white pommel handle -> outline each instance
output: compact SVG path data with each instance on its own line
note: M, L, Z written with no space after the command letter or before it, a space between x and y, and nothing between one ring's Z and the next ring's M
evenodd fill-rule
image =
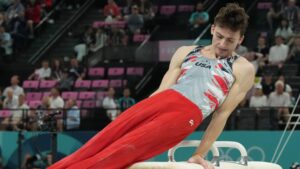
M175 160L174 156L175 152L178 148L185 147L198 147L201 142L202 141L197 140L197 141L195 140L193 141L183 141L178 144L172 148L170 150L169 148L168 154L169 162L175 162ZM219 153L218 149L214 145L209 149L211 150L213 155L213 160L211 161L216 161L219 157L220 154Z
M243 163L243 165L247 165L248 163L248 157L247 152L244 146L241 144L237 142L229 141L216 141L213 145L213 147L220 148L234 148L240 151L241 157L241 159ZM217 162L218 164L219 162L219 157Z

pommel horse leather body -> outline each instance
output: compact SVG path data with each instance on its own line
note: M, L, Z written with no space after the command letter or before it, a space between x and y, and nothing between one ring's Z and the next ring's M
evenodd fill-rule
M248 158L246 150L240 143L229 141L218 141L213 144L213 145L210 150L212 151L213 156L212 163L215 164L215 169L283 169L279 165L271 163L266 162L252 161L248 161ZM133 165L129 168L127 169L204 169L201 165L192 163L182 162L176 162L174 158L174 154L177 148L184 147L192 147L200 145L200 141L183 141L168 151L169 162L140 162ZM241 155L241 161L234 162L232 161L219 161L219 157L220 155L218 149L219 148L226 148L224 147L230 148L234 148L239 150Z

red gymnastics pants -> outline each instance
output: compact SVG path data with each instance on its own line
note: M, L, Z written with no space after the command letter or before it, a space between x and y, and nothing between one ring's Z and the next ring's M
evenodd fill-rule
M157 94L142 101L133 106L124 112L100 132L74 153L61 160L49 167L49 169L106 169L124 169L137 162L143 161L153 157L173 147L195 130L202 121L202 113L196 105L174 90L169 89Z

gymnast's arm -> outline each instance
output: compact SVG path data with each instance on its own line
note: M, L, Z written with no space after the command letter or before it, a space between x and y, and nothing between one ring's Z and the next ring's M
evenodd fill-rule
M196 47L194 46L183 46L179 48L178 48L175 53L174 53L170 62L169 68L167 72L166 72L158 89L153 93L149 96L152 96L166 89L167 89L174 84L175 84L177 79L180 74L181 68L181 64L183 63L184 59L189 52Z
M207 129L206 129L204 137L202 139L201 143L197 149L195 155L199 155L202 157L204 157L214 142L218 137L221 133L225 125L228 118L232 112L243 99L249 90L253 85L255 74L254 66L242 57L240 57L233 65L233 73L235 77L235 82L231 88L229 92L227 97L223 103L214 113L211 121Z

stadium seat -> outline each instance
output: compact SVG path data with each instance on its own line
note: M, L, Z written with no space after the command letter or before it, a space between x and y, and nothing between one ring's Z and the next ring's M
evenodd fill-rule
M96 106L96 102L93 100L85 100L84 102L83 100L81 107L84 108L95 108Z
M23 83L23 87L25 90L28 89L37 89L39 86L39 81L37 80L25 80Z
M136 76L134 75L139 76L143 76L144 72L144 68L142 67L127 67L126 71L126 75L129 76Z
M109 85L109 80L93 80L92 83L92 89L106 89Z
M43 93L39 92L28 92L25 97L26 99L26 101L32 101L41 100L42 98Z
M29 107L34 109L39 108L37 107L41 105L41 101L40 100L36 100L34 101L29 101L28 104Z
M105 68L101 67L96 67L92 68L89 68L88 71L88 76L91 78L95 78L104 77L105 73Z
M76 100L78 96L78 92L63 92L62 94L62 98L65 100L70 99Z
M127 85L127 81L125 80L123 80L123 84L121 79L114 79L109 81L109 86L112 87L117 88L121 88Z
M47 89L52 88L56 86L57 82L56 80L41 80L40 83L39 88L43 89Z
M106 91L99 91L101 92L97 92L96 97L97 100L100 99L102 100L102 98L103 100L106 95Z
M109 77L118 76L123 76L125 71L123 67L110 67L112 68L108 68L108 75Z
M43 97L48 96L52 95L51 94L51 92L43 92Z
M0 110L0 118L3 118L10 117L12 114L10 110Z
M78 108L81 108L82 102L81 100L76 100L76 104Z
M179 5L178 8L178 12L193 12L195 7L193 6L195 5Z
M176 11L176 6L174 5L164 5L160 7L160 14L163 15L169 16L175 13Z
M91 80L77 80L75 83L75 88L78 89L89 89L91 85Z
M83 91L79 93L78 99L86 100L95 99L96 95L96 93L92 91Z

